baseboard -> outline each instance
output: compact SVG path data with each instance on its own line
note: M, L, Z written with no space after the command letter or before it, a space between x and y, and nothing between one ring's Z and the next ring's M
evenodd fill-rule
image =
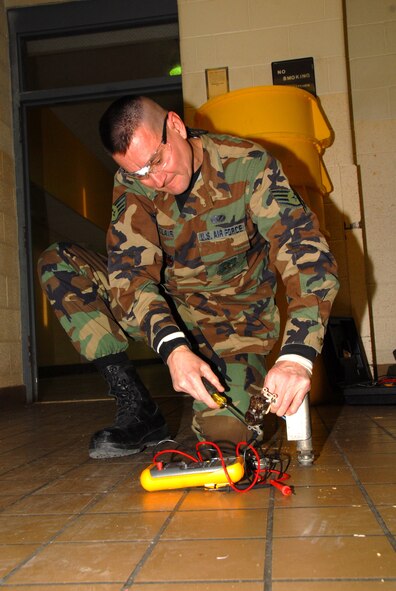
M44 366L38 367L38 377L39 379L71 375L88 374L97 373L98 371L94 363L88 362L86 363L62 365ZM142 359L132 360L135 367L140 367L153 364L162 364L163 362L161 358L149 358L147 359Z
M38 378L47 378L70 375L87 374L97 373L97 367L92 363L85 363L81 364L54 365L38 367Z
M8 407L14 405L26 404L26 386L22 385L17 386L0 387L0 408Z

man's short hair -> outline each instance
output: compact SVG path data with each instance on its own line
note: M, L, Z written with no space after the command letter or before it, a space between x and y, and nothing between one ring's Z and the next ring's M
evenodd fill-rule
M143 115L143 102L141 96L132 96L128 95L120 98L113 102L107 109L102 116L99 123L99 131L102 142L106 150L112 155L117 153L125 155L127 151L134 133L141 123Z

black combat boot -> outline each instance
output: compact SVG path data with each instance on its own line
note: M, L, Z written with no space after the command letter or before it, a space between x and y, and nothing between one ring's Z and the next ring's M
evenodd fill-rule
M116 364L112 364L101 368L101 372L110 386L109 395L116 399L117 407L117 414L114 426L105 428L95 433L91 439L89 449L90 458L100 459L130 455L138 453L148 446L154 445L163 439L168 437L168 429L164 418L159 408L150 396L131 362Z

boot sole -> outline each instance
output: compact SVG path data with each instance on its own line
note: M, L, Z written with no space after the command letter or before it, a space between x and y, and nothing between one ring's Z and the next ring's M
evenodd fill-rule
M132 447L120 447L107 442L96 448L89 448L89 457L93 459L104 459L108 458L121 457L138 454L148 447L152 447L156 445L161 441L169 436L168 430L162 430L149 434L150 440L143 440Z

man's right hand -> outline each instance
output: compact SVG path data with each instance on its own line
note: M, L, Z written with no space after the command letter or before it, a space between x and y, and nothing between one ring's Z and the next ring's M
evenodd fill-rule
M205 388L201 378L204 377L220 392L224 392L224 388L208 364L195 354L185 345L181 345L174 350L168 357L167 362L171 376L174 390L178 392L185 392L191 395L195 399L204 403L210 408L214 409L219 408Z

